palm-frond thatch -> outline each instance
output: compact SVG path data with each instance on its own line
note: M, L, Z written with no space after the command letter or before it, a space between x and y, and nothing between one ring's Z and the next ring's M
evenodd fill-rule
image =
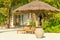
M60 12L60 10L56 8L51 6L46 3L39 1L34 1L25 5L21 6L13 11L13 12L20 11L18 12L23 11L35 11L33 10L39 11L37 10L41 11L42 10L47 11L51 11L56 12L54 11Z

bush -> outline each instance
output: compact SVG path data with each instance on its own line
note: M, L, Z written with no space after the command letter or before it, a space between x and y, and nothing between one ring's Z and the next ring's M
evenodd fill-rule
M54 26L45 28L45 30L43 31L52 33L54 32L55 33L60 33L60 25L56 25L58 26Z
M56 17L58 18L51 18L47 21L44 22L42 26L45 32L51 32L60 33L60 18Z
M35 22L33 21L32 21L28 23L32 26L35 26Z
M3 25L7 19L7 17L0 13L0 25Z

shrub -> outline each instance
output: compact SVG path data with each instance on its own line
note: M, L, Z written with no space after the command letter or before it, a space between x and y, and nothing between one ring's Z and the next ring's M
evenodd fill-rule
M35 22L33 21L32 21L28 23L32 26L35 26Z
M60 18L56 17L58 18L51 18L47 21L44 22L42 28L43 26L44 31L47 32L52 32L59 33L60 31Z

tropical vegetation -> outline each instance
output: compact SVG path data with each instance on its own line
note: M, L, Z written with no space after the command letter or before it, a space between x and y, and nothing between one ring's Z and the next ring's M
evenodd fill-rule
M12 15L12 11L18 7L28 3L35 0L0 0L0 26L3 25L5 23L5 21L9 20L10 16ZM60 32L60 13L56 12L56 13L53 13L53 15L52 15L52 12L48 12L48 14L46 14L47 15L47 20L44 22L42 26L45 31L45 32ZM57 8L60 9L60 0L39 0L48 3L50 5ZM49 15L51 15L49 16ZM49 18L48 18L49 17Z

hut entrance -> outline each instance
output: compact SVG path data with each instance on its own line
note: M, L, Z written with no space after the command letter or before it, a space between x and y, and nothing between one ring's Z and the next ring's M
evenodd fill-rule
M47 19L47 14L43 12L38 14L39 21L39 25L42 26L43 24Z
M39 21L39 25L42 26L44 21L45 21L45 14L43 13L39 13L38 15Z
M42 16L43 15L39 14L39 23L40 27L42 24L41 19L42 21Z

